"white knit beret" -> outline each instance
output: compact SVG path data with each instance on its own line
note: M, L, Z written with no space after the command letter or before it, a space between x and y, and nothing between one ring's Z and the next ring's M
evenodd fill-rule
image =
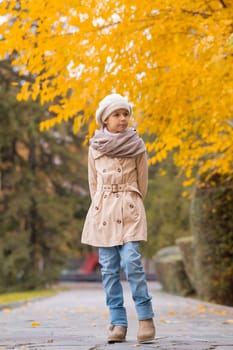
M104 121L106 120L108 116L116 110L119 109L126 109L129 113L130 116L132 114L132 110L131 106L126 97L121 96L123 95L117 94L109 94L111 95L107 95L104 99L100 101L99 106L99 107L96 112L96 123L99 125L103 126Z

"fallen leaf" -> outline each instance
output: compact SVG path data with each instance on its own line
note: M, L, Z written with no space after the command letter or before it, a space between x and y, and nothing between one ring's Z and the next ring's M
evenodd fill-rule
M230 319L225 321L224 320L223 324L233 324L233 319Z
M38 327L42 325L38 322L32 322L31 325L33 327Z
M4 308L2 311L6 313L11 312L11 309L9 308Z
M104 311L103 315L107 317L108 315L109 317L109 310L105 310L107 311Z
M82 307L78 307L77 309L76 307L76 312L80 312L81 313L85 312L85 309Z
M198 305L197 307L200 313L204 313L206 310L206 306L202 305Z
M95 312L99 311L97 310L99 309L95 306L96 307L92 307L92 311Z
M167 320L165 319L160 319L160 323L167 323Z
M227 311L225 310L220 310L214 309L213 312L218 315L224 316L227 315Z
M171 316L175 315L175 312L171 310L170 312L169 310L169 315Z

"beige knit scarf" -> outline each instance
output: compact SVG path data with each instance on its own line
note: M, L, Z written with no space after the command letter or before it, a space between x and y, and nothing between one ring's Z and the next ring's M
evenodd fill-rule
M90 141L90 146L104 155L112 157L116 157L129 158L136 156L146 151L145 145L142 139L138 135L136 130L132 128L128 128L123 132L115 134L107 133L102 129L96 130L95 134Z

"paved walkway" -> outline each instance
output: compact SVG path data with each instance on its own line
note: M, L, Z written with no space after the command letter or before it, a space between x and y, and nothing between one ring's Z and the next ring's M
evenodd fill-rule
M125 302L128 311L129 323L127 342L120 344L106 344L108 313L105 303L104 293L100 283L77 283L72 289L51 297L32 302L13 309L4 308L0 313L0 350L12 349L65 350L126 350L137 348L144 349L177 350L228 350L233 349L233 308L212 304L205 303L201 301L171 295L161 292L158 282L149 282L149 287L156 313L157 335L153 344L140 345L136 343L137 321L134 307L127 282L124 282Z

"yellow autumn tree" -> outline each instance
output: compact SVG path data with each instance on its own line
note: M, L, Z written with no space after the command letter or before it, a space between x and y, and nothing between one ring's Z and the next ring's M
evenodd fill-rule
M117 92L128 96L134 107L134 119L140 134L149 134L147 146L152 164L165 159L169 151L175 150L175 161L186 173L187 177L191 177L193 168L198 169L199 174L217 171L232 178L233 174L233 106L232 102L233 86L233 0L157 0L153 1L111 0L68 0L64 1L50 0L1 0L0 5L0 59L13 58L12 65L24 76L28 74L33 77L33 81L22 81L22 87L18 99L23 100L39 98L42 104L49 103L49 108L54 117L41 123L41 131L73 117L75 133L79 131L84 124L88 124L89 136L96 128L94 116L99 100L111 92Z

